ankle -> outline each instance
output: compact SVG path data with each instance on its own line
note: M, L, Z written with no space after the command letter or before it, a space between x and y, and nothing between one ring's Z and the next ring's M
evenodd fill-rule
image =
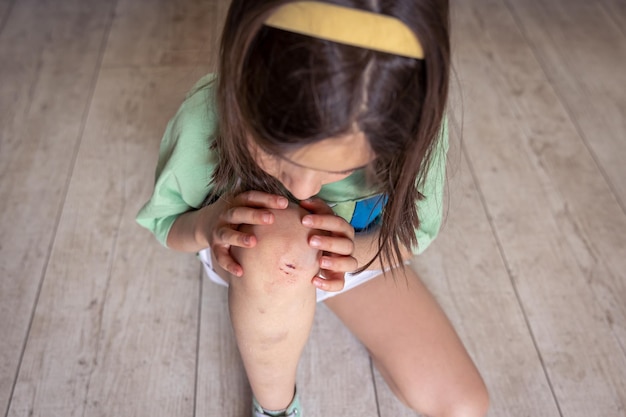
M279 410L269 410L262 407L255 398L253 398L252 417L301 417L301 409L296 389L294 389L294 395L291 401L287 407L283 409Z

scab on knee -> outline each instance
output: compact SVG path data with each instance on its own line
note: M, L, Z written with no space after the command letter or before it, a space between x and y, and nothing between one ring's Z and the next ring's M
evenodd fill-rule
M311 285L311 280L319 270L320 251L309 246L308 239L315 231L302 225L301 218L309 212L295 205L291 205L286 209L271 210L275 218L274 223L270 225L245 225L239 230L256 235L257 244L252 248L239 248L234 246L231 250L233 255L243 268L244 272L243 278L250 277L260 277L266 290L279 286L283 287L296 285L300 283Z

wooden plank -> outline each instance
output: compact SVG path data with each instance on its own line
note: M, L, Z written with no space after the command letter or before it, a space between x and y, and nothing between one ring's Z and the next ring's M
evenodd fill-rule
M12 7L15 2L15 0L0 0L0 35L8 19L9 14Z
M626 84L626 47L624 27L620 28L614 19L622 23L626 21L626 7L615 5L609 14L600 2L591 2L583 0L557 0L548 2L535 0L519 1L505 0L515 14L520 27L569 114L607 177L621 204L622 210L626 212L626 165L623 161L626 157L626 104L624 88Z
M213 0L209 1L189 0L174 2L166 0L119 0L116 10L116 15L102 67L121 66L185 66L202 65L212 62L217 55L219 43L219 36L229 1L225 0Z
M103 162L120 172L114 182L124 192L117 231L117 238L106 298L102 306L102 329L97 350L96 365L89 381L88 416L132 415L137 416L193 416L199 303L199 268L193 255L174 253L160 246L150 234L136 225L134 218L139 208L150 196L158 141L168 118L178 105L181 96L201 74L190 75L187 86L167 82L178 76L177 71L159 69L135 71L103 71L85 137L94 139L79 156L79 166L86 173L94 168L90 161L106 151L112 158ZM93 177L85 182L93 184L99 180ZM114 144L107 138L118 137ZM85 201L84 195L75 201ZM112 180L110 176L106 181L108 186Z
M196 416L203 416L224 415L229 416L246 416L250 414L252 395L238 350L230 322L227 298L227 288L216 285L204 277L202 292L201 324L197 366L198 380L196 394Z
M626 3L622 0L603 0L600 2L604 8L606 14L609 19L615 22L615 25L624 35L626 38Z
M334 315L323 305L319 305L316 314L314 327L300 362L297 382L303 408L306 415L377 416L375 397L367 352ZM198 366L197 415L215 415L244 416L250 414L251 394L232 331L228 315L227 290L207 281L203 289L202 322Z
M607 166L612 162L604 158L594 161L588 157L585 146L579 141L568 141L567 134L561 135L561 126L550 119L547 115L559 116L556 112L550 113L553 102L531 102L524 96L520 97L519 104L521 110L532 119L544 119L541 127L534 129L530 124L527 129L531 139L531 155L544 169L564 201L553 199L551 203L556 216L558 227L568 232L566 236L578 264L598 300L603 306L603 314L623 348L626 348L626 267L626 215L617 203L624 200L614 194L600 176L594 162L600 164L600 171L610 172L614 167L621 171L618 183L623 185L626 172L624 161L626 157L626 124L623 118L602 124L603 116L602 111L611 106L614 100L623 104L614 111L626 114L626 89L610 87L614 92L603 101L597 88L593 92L599 99L591 108L578 107L583 100L566 97L565 106L573 110L577 118L587 112L583 117L596 124L593 131L583 132L591 138L607 138L605 145L613 150L615 167ZM576 27L586 27L588 19L601 24L602 11L590 10L577 4L557 10L551 7L543 12L553 20L568 23L559 29L554 29L557 33L574 31ZM535 29L535 23L528 22L536 17L536 9L544 7L544 3L540 2L531 7L527 4L516 3L516 10L523 26ZM597 65L612 72L613 58L601 62L601 58L619 54L626 65L626 46L616 50L605 51L595 56L599 61ZM587 67L585 72L572 71L582 89L589 91L593 68ZM535 53L541 57L551 52L542 46ZM541 62L562 61L560 57L552 57ZM564 87L557 81L555 90L561 92ZM548 72L558 73L550 67L543 67ZM626 76L620 73L619 77L626 83ZM612 36L619 39L619 34L611 32ZM626 45L626 38L622 36L622 45ZM610 26L610 22L606 21L601 26ZM599 38L593 38L594 43L600 43ZM567 45L555 45L562 49ZM577 181L571 181L575 174ZM558 13L566 13L565 18ZM542 45L549 43L536 41ZM539 45L533 44L535 51ZM560 65L568 65L563 60Z
M372 373L368 353L356 338L350 333L336 316L324 305L318 305L313 329L301 360L298 375L298 381L303 408L306 415L317 416L335 415L373 417L378 416Z
M490 394L491 401L490 416L559 416L558 410L524 316L497 245L471 172L460 152L459 139L455 134L451 139L451 148L449 153L448 206L445 222L439 237L425 253L414 260L413 267L436 297L450 318L484 378ZM381 376L377 372L376 383L381 417L417 415L404 407L391 393Z
M175 111L184 91L166 82L175 76L176 70L106 70L100 76L73 174L8 416L32 415L95 416L123 415L148 416L192 416L197 336L197 307L199 302L198 267L192 255L175 254L160 247L149 234L134 223L134 215L150 193L158 143L168 116Z
M597 271L611 272L607 259L620 265L613 253L625 247L624 214L551 85L504 4L498 1L484 1L479 4L458 2L457 36L457 56L463 69L466 110L472 113L466 117L465 136L468 152L509 270L518 292L563 416L617 415L626 408L626 361L619 329L607 314L620 317L623 313L623 271L614 276L591 275L596 282L591 282L583 263L596 258ZM615 247L614 251L596 246L601 239L608 239ZM602 137L615 126L608 126L594 133ZM588 226L588 222L604 225L599 231ZM608 287L604 294L597 291L600 286ZM485 94L495 90L499 94Z
M40 285L66 190L75 152L80 136L93 85L101 48L110 19L111 1L65 1L71 5L70 10L62 10L59 3L41 2L33 0L21 0L12 7L11 14L0 36L0 159L0 277L0 316L12 319L0 321L0 411L7 408Z

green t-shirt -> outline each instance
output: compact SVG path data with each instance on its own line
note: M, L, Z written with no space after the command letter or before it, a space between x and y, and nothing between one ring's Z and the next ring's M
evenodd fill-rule
M216 130L217 116L215 112L214 84L215 76L210 74L201 79L188 94L174 118L169 122L160 146L154 189L152 196L139 212L136 219L139 224L153 232L159 242L165 245L170 228L179 215L202 206L211 189L211 176L216 163L209 146ZM380 213L386 199L367 186L363 170L359 170L339 182L324 185L317 195L329 204L337 214L353 225L357 231L364 230L380 220ZM419 246L413 250L417 254L423 252L435 238L441 226L446 155L448 145L447 130L445 124L425 185L421 191L425 198L416 202L421 224L416 233Z

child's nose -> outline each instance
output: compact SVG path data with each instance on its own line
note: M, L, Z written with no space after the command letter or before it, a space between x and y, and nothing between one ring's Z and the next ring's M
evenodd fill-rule
M285 186L290 192L294 197L300 200L304 200L314 196L321 190L321 182L310 176L293 176L295 177L290 177L287 181L283 181Z

